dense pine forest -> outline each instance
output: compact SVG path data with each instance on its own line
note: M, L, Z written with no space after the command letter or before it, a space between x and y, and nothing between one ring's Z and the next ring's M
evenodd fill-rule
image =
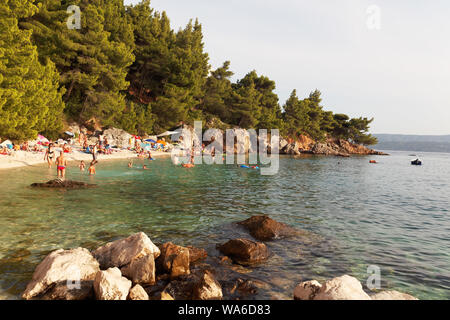
M208 53L204 49L202 26L199 21L193 20L177 32L171 28L169 17L163 12L154 11L149 0L145 0L134 6L124 6L123 0L0 0L0 136L19 141L35 138L39 132L54 138L63 131L66 123L75 122L89 126L118 127L135 134L157 133L201 119L205 127L226 128L238 126L244 128L279 128L285 137L294 138L302 134L317 140L333 137L368 145L376 143L376 139L367 132L373 119L355 118L325 110L321 103L321 92L315 89L306 99L298 97L295 89L285 103L281 104L275 91L276 83L268 77L252 71L236 82L232 81L231 63L227 60L217 70L211 70ZM71 4L81 8L81 29L69 29L67 22L71 14L66 11Z

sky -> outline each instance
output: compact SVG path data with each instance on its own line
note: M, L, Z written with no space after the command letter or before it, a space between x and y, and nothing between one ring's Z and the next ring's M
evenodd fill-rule
M240 79L253 70L274 80L277 85L276 91L283 105L293 89L297 89L298 96L303 98L316 89L321 90L325 109L355 117L363 116L375 119L371 126L371 133L414 134L433 135L450 134L450 10L450 0L393 0L322 0L318 1L304 0L153 0L151 6L158 11L166 11L175 30L182 28L192 19L198 18L203 27L205 47L213 69L222 65L224 61L231 60L231 68L235 75L233 80ZM125 0L126 4L137 3L139 0Z

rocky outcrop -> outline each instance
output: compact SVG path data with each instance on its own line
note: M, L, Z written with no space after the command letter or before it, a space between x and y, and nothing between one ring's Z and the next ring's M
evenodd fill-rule
M399 292L397 291L392 290L390 291L383 291L373 295L371 295L371 299L374 300L418 300L418 299L408 294Z
M264 243L256 242L251 240L245 239L233 239L222 245L219 245L218 248L223 254L229 257L236 263L243 265L251 265L261 263L269 258L269 251L267 247Z
M223 297L222 289L220 284L215 278L209 271L204 271L200 277L199 281L195 284L193 292L193 298L196 300L221 300Z
M101 269L107 269L113 267L121 268L131 263L132 261L151 254L156 259L160 254L159 248L155 245L153 243L146 234L141 232L124 239L120 239L106 244L93 252L94 257L99 261Z
M130 291L128 296L128 300L149 300L149 297L147 293L142 286L138 285L135 285Z
M156 262L158 269L165 273L169 274L171 279L174 279L183 275L190 275L190 249L176 245L170 242L167 243L163 244L160 248L161 255L159 257Z
M56 180L52 180L45 183L34 183L30 186L36 188L44 188L65 189L74 189L89 188L96 187L96 185L86 183L82 182L73 181L69 180L65 180L55 179Z
M24 299L31 299L45 293L47 299L81 300L87 298L91 295L94 277L99 270L99 264L87 249L78 248L70 250L58 250L51 253L38 265L33 275L32 280L27 286L23 296Z
M109 144L112 146L119 148L123 148L134 147L129 145L130 138L134 137L122 129L112 128L111 129L105 130L103 133L104 138L106 138Z
M151 285L155 284L156 279L155 272L155 262L154 257L151 253L147 255L134 259L127 265L121 269L122 274L132 281L135 284L147 285Z
M246 228L255 239L262 241L268 241L280 238L292 236L296 234L296 230L282 223L276 221L267 216L262 215L252 217L244 221L238 223Z
M131 281L122 276L121 271L117 268L110 268L105 271L99 271L96 275L94 281L94 289L95 295L97 300L126 300L128 296L132 283Z
M300 149L299 145L297 142L293 142L286 145L281 149L281 153L283 154L292 155L299 155L301 154L299 149Z

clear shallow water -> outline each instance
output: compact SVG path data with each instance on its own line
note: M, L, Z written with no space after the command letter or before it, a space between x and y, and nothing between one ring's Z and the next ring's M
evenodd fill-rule
M92 178L80 173L75 165L68 169L68 178L99 184L97 189L62 191L52 190L35 190L28 187L31 183L45 181L54 177L54 171L41 166L0 171L0 298L17 299L29 280L37 264L52 250L82 246L93 249L107 241L141 231L146 232L155 243L171 241L181 245L193 245L207 248L210 255L217 255L214 245L236 236L245 236L246 233L230 224L257 214L268 214L277 220L314 233L310 240L283 240L267 243L274 255L267 263L250 270L249 276L267 282L269 288L260 292L256 298L289 298L298 281L313 279L321 280L347 273L355 276L365 284L368 277L367 270L368 265L378 265L381 269L382 287L410 293L422 299L450 299L450 154L422 153L425 166L419 167L411 166L409 152L392 152L390 157L368 157L338 158L331 157L281 158L279 174L272 176L261 176L256 171L243 169L234 166L204 165L188 170L172 166L170 159L161 159L148 164L150 171L140 170L144 161L134 161L139 168L127 169L127 161L114 161L99 163L96 176ZM370 158L380 162L375 165L368 164Z

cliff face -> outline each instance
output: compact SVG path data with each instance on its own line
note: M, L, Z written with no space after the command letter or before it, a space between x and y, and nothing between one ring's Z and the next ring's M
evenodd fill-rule
M351 155L386 155L385 153L379 152L368 148L362 145L358 145L341 139L329 139L325 142L317 142L305 136L300 136L298 141L292 142L287 144L281 149L281 153L293 155L308 154L327 155L347 157Z

